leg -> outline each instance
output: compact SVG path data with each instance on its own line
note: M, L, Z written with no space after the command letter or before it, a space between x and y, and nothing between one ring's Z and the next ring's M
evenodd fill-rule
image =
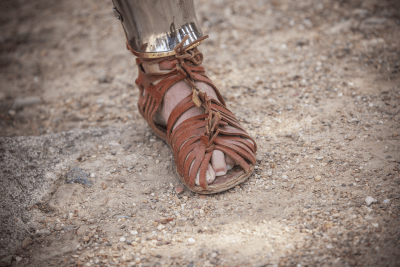
M114 4L114 11L117 17L121 22L124 29L128 44L136 53L161 53L165 55L172 51L177 44L181 42L184 36L189 35L186 45L202 37L203 35L196 17L194 9L193 0L113 0Z
M142 112L157 135L167 140L167 134L162 132L156 124L167 126L167 132L173 133L179 129L181 124L186 124L194 118L205 114L216 114L206 100L208 96L219 105L224 106L223 99L209 80L201 78L206 75L196 77L186 64L186 58L193 58L196 53L197 58L190 67L198 65L198 60L203 58L195 47L186 47L190 44L198 45L202 34L197 21L192 0L165 0L151 1L129 0L114 0L115 5L114 9L117 17L121 20L127 39L127 48L138 57L137 61L143 77L139 74L138 85L143 81L146 85L141 89L142 95L140 101L144 106L148 105L150 99L156 98L149 107L144 107ZM176 164L180 160L185 162L185 168L186 176L195 177L195 185L200 185L203 178L209 184L213 182L217 176L226 176L227 172L234 167L239 159L245 170L249 164L239 158L237 153L244 153L250 158L246 161L253 161L251 155L241 149L242 146L252 154L255 145L244 145L239 141L235 143L239 146L236 152L228 149L225 153L220 150L227 148L215 149L214 141L219 139L211 139L211 131L207 142L204 135L202 138L205 152L195 146L187 147L193 140L194 136L188 136L183 143L179 141L179 147L174 147ZM184 109L180 106L187 98L199 93L203 96L203 103ZM206 158L212 163L201 164L193 151L206 154ZM166 74L170 79L177 78L174 82L164 86ZM181 148L189 153L184 157L178 155ZM237 136L251 138L240 129ZM149 108L156 110L155 114L149 116ZM182 110L177 118L174 114L176 109ZM177 50L178 46L186 49L181 49L179 58ZM202 129L194 138L200 139ZM198 170L197 175L191 171L192 167ZM216 131L220 124L210 128ZM171 118L175 119L173 123L168 123ZM221 119L230 120L227 115ZM175 64L175 68L166 62ZM168 75L174 71L176 75ZM181 165L181 173L185 172ZM156 96L154 91L160 92ZM205 177L200 179L201 173ZM178 67L181 71L178 75ZM232 122L235 126L239 124ZM231 156L236 157L235 161ZM181 136L186 136L182 132Z

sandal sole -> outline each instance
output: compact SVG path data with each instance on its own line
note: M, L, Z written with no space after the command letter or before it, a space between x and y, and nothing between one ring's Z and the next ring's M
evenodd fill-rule
M251 169L249 173L245 173L240 167L237 166L228 172L233 172L231 175L235 176L231 178L226 182L220 181L217 180L224 180L228 177L221 176L216 178L216 179L212 184L208 185L209 190L203 188L199 186L197 186L194 188L189 188L184 181L184 179L179 173L176 168L176 173L180 181L184 184L187 189L193 192L200 194L208 195L209 194L214 194L229 190L230 189L242 183L248 179L253 173L255 167L251 165Z
M185 181L183 177L179 173L175 167L175 172L182 184L189 190L195 193L201 194L208 195L219 193L230 189L242 183L248 179L252 175L254 171L254 166L250 164L250 172L246 174L239 166L236 166L228 172L238 172L233 176L237 177L230 178L229 181L221 184L216 180L227 179L223 176L217 177L215 181L210 185L208 185L209 190L204 189L198 186L199 189L193 188L192 189L187 186ZM170 144L161 136L153 132L157 136L165 142L169 147L172 151ZM213 183L218 182L215 184Z

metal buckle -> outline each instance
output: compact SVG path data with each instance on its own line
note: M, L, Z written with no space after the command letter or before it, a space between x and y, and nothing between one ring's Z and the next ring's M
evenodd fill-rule
M113 6L113 11L116 18L122 22L123 20L121 13L117 10L115 6Z

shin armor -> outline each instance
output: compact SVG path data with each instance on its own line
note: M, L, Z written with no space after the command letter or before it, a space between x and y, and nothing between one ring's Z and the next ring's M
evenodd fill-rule
M124 29L127 41L127 47L134 55L146 58L151 58L168 56L174 54L174 48L182 41L185 36L189 36L185 44L186 46L196 40L200 39L203 35L196 17L193 0L113 0L114 6L113 10L116 16L121 22Z

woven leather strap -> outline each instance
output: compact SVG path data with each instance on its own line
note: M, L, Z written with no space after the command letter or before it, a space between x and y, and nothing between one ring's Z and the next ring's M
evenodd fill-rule
M166 140L173 150L177 170L189 188L193 188L195 184L195 179L198 171L200 171L200 185L204 190L208 189L206 178L207 167L213 150L219 150L230 156L247 174L251 171L250 165L255 165L256 143L243 128L232 112L227 109L223 98L218 90L212 82L205 74L204 68L200 66L204 57L197 48L188 49L183 46L186 38L175 48L176 55L163 58L153 59L137 58L137 63L139 67L139 77L135 80L140 90L138 106L140 112L157 135ZM155 122L154 118L162 103L165 94L172 86L181 81L185 81L192 89L192 93L180 102L174 109L170 115L166 127ZM205 113L185 120L174 128L177 121L183 113L196 106L204 108ZM144 61L153 64L159 63L160 69L168 72L151 74L145 73L141 65ZM213 99L197 88L196 82L202 82L212 87L215 91L218 99ZM200 42L208 36L196 41ZM186 47L194 47L192 43Z

